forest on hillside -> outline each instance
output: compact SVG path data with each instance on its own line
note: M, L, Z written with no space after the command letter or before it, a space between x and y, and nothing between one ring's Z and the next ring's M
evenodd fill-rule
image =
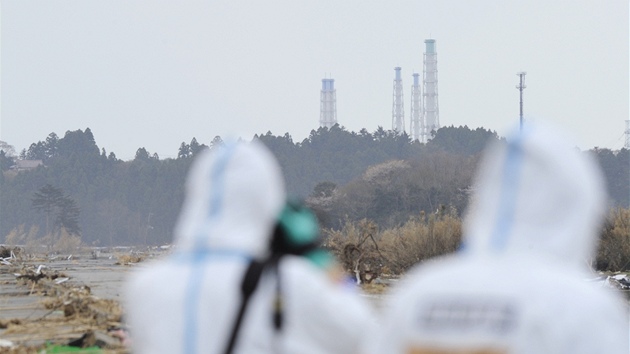
M80 238L83 244L98 246L129 245L157 245L171 242L173 229L184 197L184 182L189 167L196 154L207 148L212 149L223 143L219 136L204 144L193 137L189 143L181 142L176 158L163 159L142 147L138 149L133 160L124 161L97 145L92 131L88 128L84 130L68 131L61 138L54 132L14 156L3 143L0 148L0 244L7 239L23 242L63 231ZM314 130L302 142L295 142L289 134L275 135L270 132L254 136L268 146L278 159L283 170L289 194L304 198L316 212L325 229L339 230L349 223L365 219L372 221L381 228L399 227L418 215L440 212L459 215L466 209L471 179L481 152L487 142L502 139L494 132L483 128L445 127L438 130L426 145L411 141L409 136L380 128L373 132L366 131L352 132L338 126ZM592 149L605 173L612 205L628 208L630 192L630 155L628 150ZM41 160L43 164L31 170L16 171L17 160Z

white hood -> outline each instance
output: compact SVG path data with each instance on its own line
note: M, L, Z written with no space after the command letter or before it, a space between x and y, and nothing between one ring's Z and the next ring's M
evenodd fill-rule
M467 353L557 354L628 353L628 322L626 306L608 290L585 280L584 267L593 250L605 204L603 184L597 165L587 154L578 151L566 138L550 129L537 124L527 124L522 134L518 133L506 142L500 142L488 149L479 168L474 194L464 227L464 246L461 254L422 264L409 273L384 308L387 312L383 325L366 352L371 353Z
M483 252L500 253L525 253L545 256L557 261L585 265L594 252L596 241L606 202L604 184L600 170L590 155L580 151L565 137L548 127L530 123L525 125L522 132L518 132L505 142L499 142L490 147L484 156L476 179L474 196L465 223L463 251L472 254Z
M283 180L280 167L270 151L259 141L255 140L250 143L240 142L229 142L219 148L201 153L194 162L188 177L186 188L186 198L175 231L175 242L182 251L198 251L209 249L241 252L254 257L263 256L266 252L273 227L286 199Z
M133 339L134 353L148 354L159 353L220 353L224 351L240 307L242 281L252 257L260 258L266 255L273 227L285 204L285 194L279 165L268 150L258 141L229 143L224 147L204 153L196 158L189 174L184 205L176 229L177 252L140 268L129 280L126 290L126 308ZM286 256L278 265L277 274L264 274L249 302L238 336L234 353L298 353L313 354L354 352L371 323L371 315L365 305L352 293L334 283L318 268L302 257ZM282 304L285 323L280 334L274 331L272 320L274 306L279 303L277 293L280 277L282 281Z

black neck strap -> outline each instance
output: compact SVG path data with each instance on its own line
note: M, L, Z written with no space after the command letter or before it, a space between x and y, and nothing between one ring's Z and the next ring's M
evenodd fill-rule
M252 260L247 269L241 285L241 302L238 313L233 325L229 341L224 352L226 354L232 354L238 336L244 315L246 311L249 300L256 289L263 272L267 268L271 268L276 275L277 279L277 284L274 302L273 317L273 323L276 331L281 330L283 319L283 307L281 291L280 277L278 273L279 260L280 256L273 256L262 263L262 261Z
M224 353L227 354L231 354L233 350L244 315L250 298L258 284L263 271L265 267L265 263L256 260L252 260L249 265L246 272L241 285L241 291L242 295L240 308L232 329L230 338Z

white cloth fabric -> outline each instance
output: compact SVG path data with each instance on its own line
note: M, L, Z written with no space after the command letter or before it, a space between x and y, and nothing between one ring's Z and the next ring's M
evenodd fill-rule
M365 348L367 353L438 353L443 354L498 353L525 354L628 353L628 320L626 307L617 295L599 285L585 281L589 277L586 266L594 252L598 230L605 207L605 195L600 172L591 157L579 151L565 137L546 126L527 124L522 132L505 142L499 142L485 153L474 187L474 194L464 226L463 250L457 254L417 266L402 282L386 306L383 328Z
M250 259L265 256L273 227L285 201L285 192L279 166L270 152L259 141L248 142L229 143L217 151L203 153L193 164L187 184L187 194L176 230L176 252L166 259L150 264L131 276L126 288L126 305L134 352L139 354L170 353L224 353L241 300L240 285ZM279 264L284 304L284 324L280 333L274 332L272 314L277 276L264 273L248 305L235 347L234 353L354 353L374 322L369 308L357 295L355 290L334 282L305 258L287 255Z

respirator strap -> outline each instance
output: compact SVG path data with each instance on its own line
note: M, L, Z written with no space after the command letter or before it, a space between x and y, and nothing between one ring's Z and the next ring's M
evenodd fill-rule
M255 260L251 260L241 284L241 302L238 314L233 325L230 338L224 353L228 354L232 353L242 322L249 300L249 299L257 287L266 263Z

